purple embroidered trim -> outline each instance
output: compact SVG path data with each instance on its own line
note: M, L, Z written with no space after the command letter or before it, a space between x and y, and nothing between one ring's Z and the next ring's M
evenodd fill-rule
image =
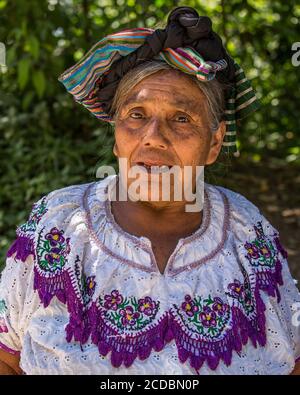
M84 344L91 338L92 343L97 345L100 355L106 355L111 351L111 362L114 367L119 367L123 362L126 367L130 367L136 358L144 359L148 358L152 350L161 351L168 342L174 339L177 345L179 360L183 363L188 360L192 368L199 370L205 361L211 369L215 371L221 359L227 366L231 363L233 351L240 352L242 348L250 339L254 347L266 345L265 314L265 306L260 294L260 289L272 296L281 297L277 286L282 284L281 264L274 246L258 224L255 228L257 236L255 240L244 245L248 252L249 276L243 266L241 269L244 279L243 285L237 278L228 286L229 292L225 294L234 301L228 313L228 304L216 297L206 299L198 318L207 330L198 333L189 326L198 322L183 320L179 313L178 306L174 305L157 319L145 323L145 327L139 326L130 332L124 323L132 319L135 326L140 316L135 309L140 304L132 298L134 306L129 306L120 296L117 290L112 291L103 306L89 298L84 301L80 285L80 270L76 273L72 265L65 263L54 272L45 269L39 260L41 255L37 252L37 264L34 269L34 289L37 290L44 307L48 306L54 296L67 305L70 319L66 329L66 342L74 340ZM225 215L221 244L208 255L211 259L221 248L225 241L230 218L229 202L225 194L221 193L225 209ZM121 326L112 324L109 319L106 307L113 310L113 322L120 322L113 307L123 302ZM189 317L193 317L191 309L196 312L196 304L189 298L181 305ZM152 299L143 295L143 310L150 314ZM92 228L88 211L86 211L87 222L94 239L99 240ZM217 315L226 313L225 325L219 325ZM89 281L92 290L96 287L91 277ZM279 245L274 238L277 250ZM66 251L67 256L70 252L70 247ZM54 260L48 263L53 266ZM59 250L56 255L62 254ZM53 257L58 260L59 256ZM46 244L44 248L47 253Z
M177 316L170 310L170 322L167 334L166 341L175 340L177 346L179 359L181 363L185 363L189 359L190 364L194 369L199 370L205 361L206 361L210 369L215 370L221 359L228 367L231 363L233 351L240 352L245 344L251 339L252 344L257 348L257 343L262 346L266 344L265 321L265 306L259 294L259 289L257 285L255 292L257 315L254 320L249 319L239 307L232 306L232 321L231 328L227 330L222 339L212 340L197 338L192 338L190 333L187 332L185 327L178 320Z
M47 196L42 197L39 202L34 203L31 210L28 221L18 227L16 231L17 237L8 250L6 256L11 257L15 252L16 254L15 258L20 260L24 262L28 257L31 253L35 257L34 244L34 233L38 224L43 216L48 210L47 205Z
M10 354L19 356L20 355L20 351L14 350L10 348L4 344L0 342L0 349L1 349L6 352L10 353Z
M247 241L244 246L248 253L245 255L256 274L257 279L260 289L265 291L271 296L277 296L277 301L280 302L280 294L278 289L278 285L282 285L283 281L281 273L282 271L282 265L279 259L279 252L285 260L287 255L280 243L278 233L273 234L272 238L264 233L262 222L258 221L254 226L256 237L252 242Z
M97 346L100 354L106 356L111 350L111 362L114 367L119 367L123 362L126 367L130 367L138 356L141 360L148 358L152 349L159 351L163 349L165 344L174 339L176 343L180 362L185 363L188 359L192 368L199 370L205 361L212 370L216 369L221 359L228 367L231 363L233 351L240 352L242 348L250 339L254 347L266 345L265 318L265 307L259 292L259 283L255 282L253 300L248 301L254 304L254 310L246 314L237 303L231 307L231 320L230 325L223 328L225 332L217 338L198 335L197 338L193 337L192 332L186 328L176 312L176 305L160 317L157 323L148 326L146 330L135 331L134 336L118 330L109 323L105 310L97 306L95 301L88 310L88 319L92 342ZM224 304L220 298L215 298L206 303L214 303L213 308L222 314L226 311L228 305ZM241 295L237 289L241 289L245 298L246 284L243 289L237 280L233 290L233 284L229 284L227 288L232 289L233 295L236 299ZM215 314L211 308L204 307L204 313ZM189 312L186 301L182 306ZM210 327L208 320L204 325ZM193 306L188 299L189 307ZM256 281L254 275L252 281ZM248 307L252 306L248 303Z
M46 308L49 304L55 295L61 303L66 303L70 317L69 322L65 329L67 334L66 339L69 343L74 336L74 341L79 341L81 344L86 342L90 335L90 327L83 304L81 300L81 296L76 291L78 288L77 280L70 269L66 270L61 273L54 276L45 277L44 275L39 273L39 271L35 266L34 271L34 290L37 290L41 301Z
M146 331L139 331L132 335L120 333L109 325L105 317L105 310L98 308L94 302L89 310L89 320L91 327L91 340L98 348L100 354L106 356L111 350L111 362L114 367L119 367L123 362L126 367L130 367L137 357L142 360L147 359L153 349L156 351L160 351L164 348L165 342L165 335L168 325L168 316L166 314L159 319L155 325L149 325Z
M18 236L12 244L9 249L6 255L7 257L11 257L16 251L16 255L15 258L25 262L28 257L30 254L34 255L34 243L32 239L27 236Z
M100 354L104 356L111 350L111 362L114 367L118 367L123 363L128 368L138 356L142 360L148 358L152 349L159 351L163 349L165 344L174 339L178 349L179 360L183 363L188 359L192 368L199 370L205 360L211 369L215 370L222 359L227 366L231 365L232 351L240 352L250 338L255 348L258 344L262 346L266 345L265 318L265 307L259 292L260 288L259 281L256 281L254 294L255 306L255 313L247 317L238 305L231 306L232 316L231 324L221 338L209 340L208 338L193 338L185 326L178 320L178 316L170 309L154 324L149 325L145 329L130 335L114 328L108 321L104 309L99 308L94 301L89 308L84 308L79 296L76 292L77 283L71 272L66 271L52 278L41 276L35 269L35 289L38 289L39 295L45 306L49 304L53 296L57 296L62 302L66 301L70 317L70 321L66 328L67 335L66 339L69 343L73 338L83 344L88 341L91 334L91 342L97 346ZM238 296L240 287L237 280L236 284L229 284L229 288ZM268 293L269 288L263 289Z
M67 300L66 289L66 284L68 275L67 271L57 274L54 276L45 277L45 274L40 274L38 269L34 266L34 290L38 290L39 297L45 308L49 305L53 297L56 296L58 300L65 304Z
M300 356L295 359L295 363L299 362L300 360Z
M280 293L278 289L278 285L283 285L282 272L282 265L279 259L277 259L275 265L275 270L273 273L269 271L263 271L257 272L257 278L259 286L260 289L265 291L269 296L276 296L277 298L278 303L280 302L281 298Z

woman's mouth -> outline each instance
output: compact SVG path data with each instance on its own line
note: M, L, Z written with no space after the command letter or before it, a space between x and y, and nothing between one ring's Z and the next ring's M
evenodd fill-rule
M153 173L151 174L160 173L164 173L169 171L172 167L171 165L159 164L152 164L144 162L138 162L134 164L145 168L148 173Z

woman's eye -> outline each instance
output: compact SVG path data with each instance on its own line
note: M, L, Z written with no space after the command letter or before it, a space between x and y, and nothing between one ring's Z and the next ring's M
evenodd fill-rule
M130 118L133 114L138 115L143 115L140 113L136 112L132 112L131 114L130 112ZM133 117L133 119L141 119L139 118Z
M142 114L138 112L132 112L128 115L132 118L135 119L141 119L142 116L143 118L143 114ZM187 116L182 115L178 115L177 118L178 119L180 118L183 119L187 120L185 122L179 121L181 123L185 123L189 121L189 117Z
M190 119L186 116L180 115L176 118L183 118L187 120L187 121ZM181 123L182 123L182 122L181 121Z

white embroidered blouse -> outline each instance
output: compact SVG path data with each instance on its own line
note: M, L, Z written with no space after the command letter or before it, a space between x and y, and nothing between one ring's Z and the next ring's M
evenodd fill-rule
M59 189L44 196L34 204L27 222L17 228L17 238L8 251L0 285L0 347L6 351L20 355L20 365L25 374L169 374L179 375L210 374L290 374L300 354L300 295L288 267L286 252L280 243L277 231L251 202L241 195L225 188L206 183L202 222L200 228L190 236L180 239L167 264L164 274L160 273L149 240L145 237L136 237L122 230L113 217L109 199L104 199L109 184L116 180L114 175L103 180Z

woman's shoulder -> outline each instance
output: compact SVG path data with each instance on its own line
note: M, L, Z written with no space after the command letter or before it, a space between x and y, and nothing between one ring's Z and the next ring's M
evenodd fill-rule
M241 193L235 191L225 187L217 185L208 184L208 189L214 197L213 201L215 205L217 201L222 201L227 210L222 210L228 214L228 222L230 223L230 227L233 232L234 228L239 234L249 233L251 229L255 230L255 225L260 223L270 231L276 231L264 214L263 210Z
M73 214L75 214L78 209L85 209L86 205L90 206L91 202L95 200L95 196L99 196L99 195L107 183L107 179L103 179L86 183L75 184L53 190L44 195L33 204L30 216L34 216L39 223L49 223L49 221L60 221L64 223L70 222ZM40 212L41 216L40 217L35 215L36 212Z
M85 194L88 188L96 182L88 182L90 183L75 184L68 186L62 187L51 191L46 194L39 199L34 205L35 206L38 204L43 203L48 208L47 213L50 210L57 212L60 208L64 207L72 209L72 208L81 206Z
M99 190L105 184L105 179L103 180L71 185L64 187L58 188L42 195L39 199L35 200L28 212L26 220L16 227L16 235L15 239L7 251L7 258L14 256L15 258L25 262L30 254L35 256L38 242L42 234L51 234L55 237L58 237L58 233L71 233L75 231L77 226L84 221L84 200L92 195L91 191L94 191L96 186L99 186Z
M209 189L212 191L217 191L222 194L220 195L225 195L226 199L230 205L232 210L241 211L242 211L246 214L257 214L261 211L260 210L256 205L245 196L242 194L238 192L223 186L211 184L207 184Z

